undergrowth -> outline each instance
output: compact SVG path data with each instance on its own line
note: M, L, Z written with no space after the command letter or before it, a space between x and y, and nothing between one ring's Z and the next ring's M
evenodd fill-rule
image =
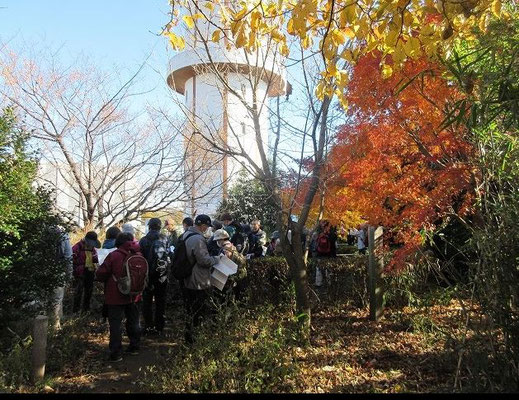
M191 346L182 346L179 351L169 354L163 365L154 366L146 371L144 380L152 392L229 392L233 393L288 392L293 390L294 379L298 370L297 364L293 362L293 345L297 339L296 322L287 308L275 307L271 305L261 305L251 309L244 309L235 304L230 304L225 312L219 312L197 330L196 343Z

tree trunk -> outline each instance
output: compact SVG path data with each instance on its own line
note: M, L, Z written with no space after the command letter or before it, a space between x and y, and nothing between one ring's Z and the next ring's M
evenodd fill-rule
M308 293L309 292L308 283L308 279L301 240L301 233L296 227L292 226L292 231L291 244L288 240L286 235L289 230L283 226L282 213L280 210L277 220L277 228L280 233L281 245L283 250L283 254L288 265L290 273L290 278L294 284L296 297L296 315L301 328L302 340L306 342L309 340L311 317L311 311Z

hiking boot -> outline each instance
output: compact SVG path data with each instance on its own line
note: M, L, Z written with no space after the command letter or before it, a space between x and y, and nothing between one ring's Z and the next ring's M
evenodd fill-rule
M123 357L119 354L111 354L110 357L110 362L119 362L123 361Z
M136 347L129 346L125 351L126 354L133 355L138 355L139 353L139 349L140 348Z

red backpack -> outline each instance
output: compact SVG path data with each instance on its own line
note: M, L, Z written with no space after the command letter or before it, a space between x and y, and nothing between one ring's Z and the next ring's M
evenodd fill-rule
M327 254L331 252L331 244L327 234L323 233L322 233L318 235L317 244L317 252L320 254Z
M147 260L140 254L131 254L119 248L118 251L122 252L126 257L123 264L123 276L116 278L113 274L113 278L117 283L117 287L121 294L126 295L135 296L141 294L147 285L148 279L148 274L149 270Z

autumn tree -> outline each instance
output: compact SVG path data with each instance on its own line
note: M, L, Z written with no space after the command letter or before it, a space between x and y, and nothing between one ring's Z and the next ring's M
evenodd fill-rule
M416 59L423 55L437 60L448 56L449 52L460 40L475 41L474 28L485 32L493 19L512 20L511 14L502 7L501 0L358 0L304 0L300 1L280 0L264 1L260 0L197 2L190 0L169 0L172 7L172 18L165 30L174 49L182 49L185 43L184 39L172 31L181 21L193 29L194 21L208 19L209 14L216 12L220 18L212 23L216 29L212 39L217 42L224 36L228 47L242 49L250 53L261 47L265 39L272 39L278 43L282 56L293 57L302 47L310 54L319 54L323 59L322 80L316 91L318 98L323 99L336 93L345 106L344 91L347 85L347 75L342 62L355 63L358 58L375 50L380 54L379 71L385 76L390 76L394 70L399 70L407 58ZM181 10L191 5L197 8L187 16Z
M288 264L296 295L296 309L307 337L311 315L307 272L302 245L302 237L314 198L318 193L330 137L329 129L333 107L332 98L326 95L321 101L314 96L314 89L318 84L317 73L313 73L312 63L320 63L322 68L322 60L305 58L301 49L299 62L302 67L301 82L296 83L304 98L303 105L295 111L286 109L280 99L269 101L266 95L273 90L282 95L281 89L288 91L289 86L283 87L285 80L280 78L279 71L283 69L283 49L274 38L265 38L261 47L251 51L233 47L215 26L219 18L216 9L208 7L206 17L198 18L199 3L195 1L184 4L183 12L186 31L185 36L190 55L196 54L200 60L196 64L197 75L210 75L216 78L213 85L227 104L238 104L246 111L245 126L254 133L253 140L249 140L227 122L232 115L225 115L220 129L218 116L205 119L191 115L190 109L186 110L187 123L191 126L186 130L185 141L190 144L196 141L204 144L206 151L233 160L244 167L249 174L261 182L271 207L275 210L276 228L280 233L283 252ZM285 197L283 178L284 173L292 168L294 172L294 193ZM244 89L231 85L228 75L240 71ZM297 184L304 180L308 183L303 200L298 202L302 187ZM268 141L263 133L270 122L263 117L270 114L271 135ZM183 38L171 33L170 38L174 43L183 42ZM312 160L307 169L299 167L308 159ZM266 92L259 90L263 84L268 88Z
M338 140L330 157L330 164L340 164L341 172L328 196L336 198L334 205L344 209L359 211L372 225L382 225L389 229L395 243L403 245L397 252L392 265L401 266L406 256L424 244L424 232L433 232L441 221L453 213L464 215L471 211L475 193L475 179L472 161L474 150L468 139L466 128L451 125L443 126L449 110L463 95L444 77L440 67L423 59L414 61L408 60L400 71L385 79L377 74L380 56L368 55L361 58L355 67L348 89L349 114L354 122L341 128Z

